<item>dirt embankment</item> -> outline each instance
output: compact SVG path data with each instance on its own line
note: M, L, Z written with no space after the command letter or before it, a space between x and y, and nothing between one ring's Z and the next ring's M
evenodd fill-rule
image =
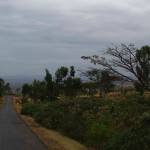
M17 97L14 97L13 100L13 104L17 112L20 116L21 118L31 129L43 142L46 146L47 146L48 150L87 150L87 148L83 145L74 140L71 139L67 137L62 135L59 133L55 131L46 129L42 127L34 121L34 119L30 117L22 115L20 115L20 111L21 107L19 100Z

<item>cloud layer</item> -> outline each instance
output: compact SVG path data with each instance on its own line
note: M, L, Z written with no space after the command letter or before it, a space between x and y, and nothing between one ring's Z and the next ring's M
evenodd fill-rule
M79 58L83 55L91 55L103 50L111 43L135 43L136 46L148 45L150 36L150 1L146 0L141 1L133 0L94 0L90 1L84 0L54 0L56 1L48 0L28 0L24 1L16 0L0 0L0 54L0 65L1 75L30 74L42 74L42 73L46 67L53 72L61 65L75 65L78 70L89 66L90 65Z

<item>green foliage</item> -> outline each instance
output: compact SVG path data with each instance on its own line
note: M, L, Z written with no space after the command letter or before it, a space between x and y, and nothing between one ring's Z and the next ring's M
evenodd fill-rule
M45 79L46 83L46 97L52 101L55 100L55 93L56 95L55 90L55 83L52 79L52 75L51 74L48 70L49 69L44 70L46 71Z
M84 71L80 74L88 78L91 82L87 83L89 84L85 84L83 85L88 87L86 87L89 91L90 96L93 96L92 93L93 95L92 91L93 93L92 89L95 89L98 93L99 91L100 96L101 96L109 92L113 89L115 85L114 86L113 81L118 80L118 79L115 75L110 72L106 70L103 70L92 68L90 70Z
M35 120L39 123L48 128L51 129L59 130L59 128L60 128L64 118L64 114L62 110L62 107L58 104L56 102L52 102L52 103L47 105L43 105L43 109L42 109L39 111L35 113ZM43 110L44 108L44 112Z
M86 119L79 115L68 115L68 116L65 121L66 121L64 126L63 127L63 133L66 135L70 136L72 138L81 142L84 142L85 141L85 137L87 129L85 128L87 128L86 123L85 119L86 121Z
M31 104L27 103L29 104L24 104L21 110L21 114L24 115L26 115L34 117L35 113L38 113L36 112L40 111L41 107L41 105L37 104Z
M144 112L142 116L141 117L141 124L144 126L150 126L150 112Z
M136 67L137 73L140 78L139 77L140 82L144 89L150 90L150 47L148 46L144 46L139 50L137 50L136 55L136 56L138 63Z
M52 83L52 76L48 70L49 69L45 69L46 75L45 76L45 80L47 84L51 85Z
M0 80L0 98L6 93L4 92L8 90L8 85L10 84L7 83L6 85L5 82L1 77ZM9 87L9 88L10 88L11 87Z
M142 83L136 82L135 81L134 86L136 91L140 93L140 95L143 95L144 93L144 89L142 85L140 84Z
M86 123L82 116L75 116L71 113L68 113L67 107L69 106L67 104L61 103L55 101L48 104L41 104L43 103L35 104L24 104L21 113L24 115L28 115L34 117L37 122L45 127L49 128L50 129L54 129L59 131L77 140L83 141L83 137L85 134L85 130L86 126L85 125Z
M4 80L0 78L0 97L2 97L4 93L4 91L5 87L4 89L5 84Z
M60 69L59 67L55 74L57 87L58 91L57 90L59 96L59 93L64 93L66 97L67 96L72 97L76 96L77 92L77 89L78 91L81 87L81 79L77 78L73 78L75 77L75 73L74 66L71 66L70 69L70 73L69 70L67 67L62 66Z
M58 69L55 73L56 79L57 84L58 83L60 83L64 80L62 79L65 78L67 76L68 72L68 68L63 66L59 68Z
M137 150L149 150L150 146L150 111L150 100L147 98L143 98L139 93L135 92L129 92L124 96L117 100L108 100L105 98L102 99L98 98L87 99L85 98L76 98L72 99L55 101L51 102L28 104L23 105L21 113L32 116L38 123L47 128L56 130L70 137L83 143L88 146L92 147L96 150L102 149L103 150Z
M146 128L142 126L138 126L138 127L133 128L127 131L123 131L115 134L114 135L105 145L104 148L104 150L149 150L150 148L150 128L148 127Z
M75 76L75 73L74 66L70 66L70 76L73 77Z
M128 47L123 44L122 43L120 51L117 47L108 49L107 53L115 58L107 62L106 58L100 58L99 56L87 57L82 57L85 59L90 59L92 63L104 66L107 70L92 69L83 73L93 82L83 84L80 78L76 78L74 66L68 68L63 66L58 69L55 74L55 78L53 80L51 73L46 69L45 81L40 81L34 80L32 84L24 84L22 88L23 100L22 98L23 106L21 112L22 114L32 116L38 123L47 128L56 130L93 148L96 150L102 149L103 150L150 150L150 102L149 98L144 97L144 91L145 89L149 90L150 76L150 47L148 46L143 47L139 50L135 51L132 44ZM129 90L123 95L120 94L117 99L109 100L104 97L99 98L92 96L98 92L102 95L104 95L112 90L114 86L113 81L120 80L120 76L129 80L135 83L135 87L138 92L134 92ZM82 88L92 97L88 99L76 97L78 92ZM129 71L137 77L137 79L131 78L127 75L122 74L118 68L122 68ZM61 94L68 96L68 100L63 100L53 101ZM0 96L2 95L4 88L4 81L0 78ZM34 99L35 104L29 104L27 100L28 96ZM44 99L50 100L52 101L43 101ZM119 75L119 78L115 75ZM69 99L74 97L74 99Z
M96 83L92 82L85 82L87 83L83 83L82 86L82 90L83 90L85 94L89 95L90 97L94 97L95 94L97 94L97 87Z
M46 83L42 81L40 81L34 80L31 86L32 90L32 93L30 95L32 99L33 97L34 101L35 102L39 100L43 100L46 99L46 93L47 95L46 90Z
M80 78L76 78L68 77L64 82L65 92L65 96L74 97L76 96L78 91L80 90L78 89L81 89L82 82Z
M22 95L31 97L34 101L35 102L46 100L54 101L54 100L58 99L59 95L62 94L63 94L70 97L74 97L78 94L77 93L81 88L82 83L80 78L75 78L75 73L74 66L71 66L70 69L70 76L68 75L68 71L69 69L66 67L62 66L60 69L59 67L55 74L56 78L57 79L53 80L52 76L48 69L45 69L46 74L44 80L45 81L42 81L34 80L31 85L27 83L23 84L22 89Z
M112 75L107 71L103 70L102 72L101 70L101 79L97 81L100 86L98 87L100 87L100 91L106 93L110 92L114 87L115 86L112 82L114 81L114 76Z
M4 88L7 94L11 94L11 88L9 83L6 83Z
M96 64L101 66L108 70L108 71L117 75L122 78L127 80L133 83L137 82L141 84L143 86L144 90L150 91L150 47L148 46L143 46L141 49L137 50L134 46L133 44L125 45L126 44L122 44L119 46L113 46L108 48L106 52L103 54L107 55L106 57L102 57L97 55L89 56L82 56L81 58L86 60L90 60L91 62L92 63L96 65ZM129 74L123 74L125 73L121 71L123 70L129 72ZM133 76L129 75L132 74Z
M104 142L109 139L109 138L112 134L112 132L109 128L109 123L107 119L107 121L103 121L93 120L89 122L88 125L87 134L87 138L86 145L91 146L93 146L98 149L102 149L103 147Z
M25 83L24 85L23 83L22 90L22 95L30 95L32 91L31 86L29 84Z
M101 100L97 99L92 99L94 100L88 99L84 99L86 100L81 100L79 103L79 107L83 110L85 111L94 109L98 109L102 107L102 106L111 105L112 102L110 101L105 100L107 99L99 99Z

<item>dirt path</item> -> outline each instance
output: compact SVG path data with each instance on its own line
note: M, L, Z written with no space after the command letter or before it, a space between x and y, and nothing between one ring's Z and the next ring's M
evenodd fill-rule
M47 150L47 149L37 137L18 116L16 112L13 107L12 102L12 96L7 96L5 105L0 109L0 150Z

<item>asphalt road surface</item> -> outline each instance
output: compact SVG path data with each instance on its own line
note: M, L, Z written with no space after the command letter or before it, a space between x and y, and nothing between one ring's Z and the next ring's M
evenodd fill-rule
M13 107L12 101L12 97L11 96L7 96L5 105L0 109L0 150L47 150L47 149L37 137L37 136L32 133L32 132L19 117Z

